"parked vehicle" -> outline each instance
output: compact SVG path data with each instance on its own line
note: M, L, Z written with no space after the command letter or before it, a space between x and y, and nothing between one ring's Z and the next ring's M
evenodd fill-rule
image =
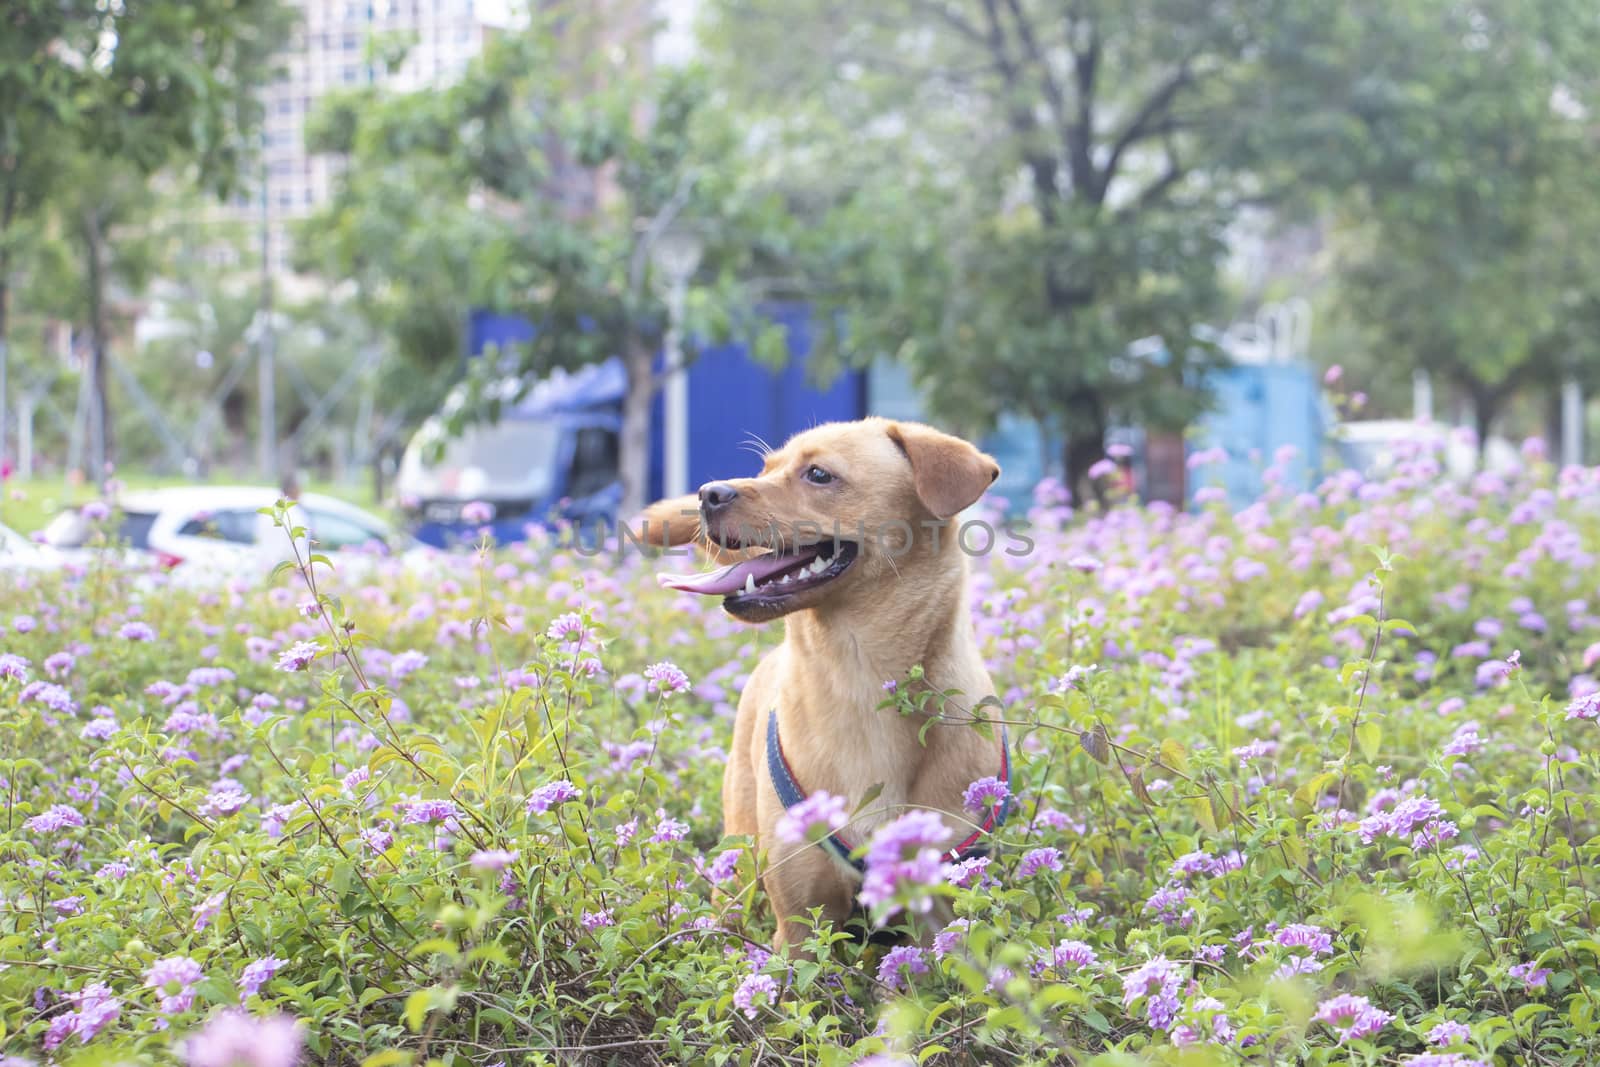
M46 571L56 569L63 565L58 553L39 545L7 526L0 524L0 573L27 571Z
M619 438L626 381L620 360L613 359L574 371L551 374L519 400L514 378L497 385L506 407L497 423L475 425L458 438L447 438L443 426L465 400L460 390L415 434L403 457L395 488L417 539L439 547L475 539L486 526L501 543L523 540L527 525L565 520L586 528L615 521L622 497ZM787 329L790 361L777 372L754 361L743 343L704 348L684 372L688 377L687 469L689 486L759 468L753 441L780 443L793 433L822 421L857 419L867 413L864 373L848 371L823 388L810 381L811 322L806 307L786 304L768 312ZM528 339L532 330L525 320L478 313L468 333L474 357L491 347ZM663 496L663 402L658 396L653 416L649 496ZM486 509L489 516L463 513L469 503Z
M1408 456L1426 452L1439 459L1445 472L1457 479L1467 479L1481 469L1503 474L1517 470L1521 464L1518 450L1504 438L1490 437L1483 452L1481 465L1478 446L1471 438L1439 423L1397 419L1393 420L1366 420L1340 424L1330 436L1331 445L1344 465L1370 476L1387 473Z
M194 486L135 492L122 495L117 504L121 522L113 536L125 564L179 569L185 578L263 574L291 553L287 535L258 510L272 506L282 494L271 487ZM383 520L345 502L316 494L302 494L295 506L319 553L388 556L419 548L415 541ZM44 529L43 540L69 558L94 552L91 542L92 525L79 507L64 510Z

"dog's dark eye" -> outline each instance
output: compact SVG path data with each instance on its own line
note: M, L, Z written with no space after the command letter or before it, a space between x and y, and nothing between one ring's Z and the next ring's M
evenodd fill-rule
M818 466L812 465L803 472L803 479L814 485L825 485L834 481L834 475Z

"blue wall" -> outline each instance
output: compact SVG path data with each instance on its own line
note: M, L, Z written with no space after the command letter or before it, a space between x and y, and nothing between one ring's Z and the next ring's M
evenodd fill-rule
M763 307L765 316L786 328L790 360L782 370L776 372L756 362L742 342L705 347L689 366L689 486L691 491L708 481L732 477L749 477L758 473L762 462L753 434L777 448L791 435L824 422L853 420L866 415L866 377L859 371L846 371L821 388L809 382L813 335L809 308L795 303ZM662 434L664 399L658 394L653 413L651 482L655 496L662 494L664 449Z
M1299 451L1291 468L1293 488L1309 488L1320 472L1326 425L1319 383L1312 367L1299 364L1243 364L1216 371L1207 381L1215 396L1212 410L1198 423L1190 451L1220 447L1227 451L1227 461L1194 471L1187 482L1190 499L1201 486L1222 486L1235 506L1243 506L1258 498L1264 487L1260 472L1273 462L1275 450L1288 443Z

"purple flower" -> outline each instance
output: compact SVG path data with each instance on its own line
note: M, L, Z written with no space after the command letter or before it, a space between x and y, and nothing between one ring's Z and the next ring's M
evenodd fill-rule
M427 665L428 657L423 653L416 650L408 650L395 656L388 665L390 676L397 680L405 677Z
M753 1020L759 1016L758 998L767 1003L775 1003L779 993L776 981L772 976L761 974L753 974L744 978L734 993L733 1004L747 1018Z
M580 923L584 929L591 932L597 929L614 925L614 918L611 909L603 909L595 911L583 913L580 918Z
M91 500L80 509L80 516L86 521L92 523L97 523L106 519L110 513L110 507L102 500Z
M1159 954L1135 970L1122 977L1124 1008L1131 1008L1141 998L1146 998L1146 1014L1151 1028L1165 1031L1171 1026L1180 1008L1178 994L1181 978L1178 966Z
M1438 1024L1431 1029L1426 1036L1428 1043L1433 1045L1446 1047L1458 1044L1465 1044L1470 1040L1471 1034L1469 1027L1461 1023L1452 1021L1446 1021Z
M964 795L964 806L968 811L981 815L987 814L991 808L996 807L1003 803L1010 794L1009 787L993 775L971 783L967 788Z
M690 680L682 670L672 663L663 661L644 668L643 675L648 681L649 691L665 695L671 693L680 693L690 689Z
M543 814L553 807L567 802L577 800L582 793L568 781L562 778L534 789L526 801L526 809L529 814Z
M1302 923L1291 923L1280 928L1273 935L1274 940L1279 946L1306 948L1314 955L1325 955L1331 953L1333 947L1331 934L1319 926Z
M994 884L987 876L987 869L991 861L989 856L976 856L947 865L945 869L946 880L952 885L958 888L971 888L975 885Z
M712 861L707 870L707 878L714 884L722 884L733 878L737 870L738 863L743 850L736 848L721 853Z
M11 653L0 653L0 679L8 678L16 681L25 683L27 679L28 661L21 656Z
M1052 847L1039 847L1031 850L1024 854L1018 866L1017 874L1018 878L1026 879L1045 869L1055 872L1061 872L1064 868L1061 849Z
M118 724L112 719L104 718L98 718L84 726L79 735L82 739L91 740L104 740L115 734L119 728Z
M689 829L688 823L671 818L663 809L657 809L658 822L655 830L648 840L659 843L670 843L682 840L687 836Z
M200 932L211 926L220 913L221 907L226 898L227 891L223 890L209 896L192 908L193 926L195 932Z
M396 805L401 809L401 824L408 825L444 823L458 817L458 810L452 801L441 799L421 799L423 800L403 801Z
M307 641L302 641L294 644L280 654L277 664L277 669L286 672L295 672L305 670L316 657L319 649L315 642Z
M73 714L77 709L69 691L57 684L44 682L33 682L24 688L19 699L26 701L30 700L44 705L61 714Z
M1197 875L1215 875L1223 869L1215 857L1205 851L1192 851L1178 858L1169 869L1169 878L1185 878Z
M1344 1044L1351 1040L1369 1037L1379 1032L1395 1017L1373 1006L1366 997L1352 994L1343 994L1322 1002L1312 1018L1328 1025L1338 1036L1339 1043Z
M1053 687L1053 692L1064 693L1071 690L1081 690L1084 681L1092 674L1098 670L1098 666L1094 664L1085 665L1081 664L1074 664L1057 681Z
M892 949L883 957L878 970L879 981L891 989L897 991L908 988L912 976L929 973L929 967L922 949L909 945L902 945Z
M52 806L45 811L25 821L24 827L33 832L43 834L57 833L65 829L83 827L85 823L84 817L75 809L67 805L58 804Z
M74 1010L55 1016L42 1042L46 1051L55 1051L68 1037L77 1036L80 1042L87 1043L120 1015L121 1001L111 995L109 987L102 983L93 983L66 997L74 1005ZM0 1067L10 1067L14 1064L32 1067L32 1061L19 1058L0 1057Z
M872 837L865 859L865 872L859 898L864 906L875 909L896 903L898 897L909 897L906 906L919 913L926 913L934 903L931 888L943 881L942 845L951 835L938 814L917 808L880 827Z
M1567 705L1565 716L1566 720L1581 719L1593 721L1600 719L1600 688L1572 701Z
M242 972L239 983L242 993L246 996L258 994L263 987L273 978L286 961L270 955L247 965Z
M1319 960L1311 956L1295 956L1280 965L1274 972L1273 978L1280 980L1287 980L1296 976L1314 974L1323 970L1325 965Z
M64 651L59 651L46 658L44 664L46 671L53 676L59 676L68 672L72 669L75 663L75 658L71 653Z
M546 632L547 639L561 644L586 647L592 644L593 637L579 614L568 612L556 618L549 626Z
M500 871L508 867L519 858L519 850L510 850L492 849L475 851L469 861L471 866L477 870L490 871Z
M123 639L130 642L149 642L155 639L156 633L149 625L138 621L133 621L124 624L119 630L119 636Z
M239 1009L226 1009L217 1013L199 1030L181 1043L179 1050L186 1067L294 1067L299 1063L304 1039L303 1029L296 1020L282 1015L259 1019Z
M953 920L934 936L932 943L932 949L936 958L942 959L956 949L960 944L967 930L970 926L970 920L962 918Z
M825 828L822 836L842 829L848 821L846 799L819 790L787 810L780 818L776 830L778 838L783 841L796 844L808 841L813 830L820 826Z
M1046 959L1050 967L1059 972L1069 969L1081 969L1094 966L1098 963L1098 956L1094 949L1082 941L1066 939L1061 941L1050 950Z
M1180 884L1169 884L1151 895L1142 908L1145 913L1154 913L1157 919L1166 924L1188 925L1193 919L1195 914L1193 910L1186 907L1188 900L1188 889Z
M160 1010L169 1015L189 1010L193 1002L193 988L203 977L203 972L199 964L191 958L179 956L156 961L146 972L145 986L156 991L160 998Z
M494 514L494 507L485 501L473 500L463 505L460 514L463 521L471 525L482 526L492 521Z
M1403 1061L1404 1067L1490 1067L1483 1060L1456 1053L1426 1053L1413 1056Z
M1552 973L1550 969L1538 967L1535 962L1531 961L1512 966L1509 970L1509 975L1524 982L1527 990L1531 991L1545 987L1549 976Z

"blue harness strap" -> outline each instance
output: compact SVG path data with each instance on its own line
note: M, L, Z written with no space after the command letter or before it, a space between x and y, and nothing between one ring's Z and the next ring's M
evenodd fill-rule
M1002 725L1002 771L1007 787L1007 796L998 807L992 808L983 825L944 855L948 863L988 855L988 848L978 843L1005 823L1013 802L1011 786L1013 778L1007 731ZM805 800L807 795L797 781L783 753L779 733L777 713L775 709L769 714L766 741L768 772L781 802L787 811ZM819 842L860 873L865 873L864 861L852 857L853 846L836 831Z

